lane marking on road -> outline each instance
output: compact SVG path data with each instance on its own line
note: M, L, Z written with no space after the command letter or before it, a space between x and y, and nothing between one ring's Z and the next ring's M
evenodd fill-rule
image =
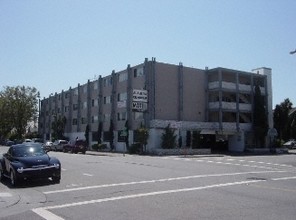
M12 197L12 194L10 193L5 192L1 193L0 191L0 198L3 197Z
M43 208L35 208L37 209L32 209L32 211L39 215L41 217L47 220L64 220L64 219L58 216L47 210Z
M294 177L286 177L276 178L271 179L275 181L280 180L291 180L296 179L296 176L292 176Z
M93 174L85 173L82 174L85 176L89 176L90 177L95 176Z
M213 163L229 165L233 165L248 166L252 167L251 165L243 164L238 164L225 162L221 161L224 159L219 158L215 159L218 161L202 159L189 158L183 159L185 158L175 157L166 157L162 159L169 159L180 160L191 161L200 162ZM265 164L270 166L285 167L289 168L293 168L293 166L291 165L274 163L258 161L251 160L247 160L230 158L225 158L226 161L233 161L233 162L237 161L246 163L259 164ZM276 169L278 168L274 168L265 166L256 166L254 165L255 168L272 169Z
M251 181L232 182L228 183L211 185L198 187L187 188L183 188L179 189L162 191L158 191L147 193L143 193L128 195L115 197L111 197L102 199L92 200L65 204L45 207L32 209L32 211L39 215L41 217L47 220L57 219L59 220L64 219L56 215L49 211L47 210L58 209L67 208L77 206L87 205L91 204L107 202L127 199L131 199L144 197L161 195L168 194L186 192L201 190L213 188L218 188L231 186L240 185L244 185L248 184L262 182L267 180L253 180Z
M62 193L67 192L78 191L91 189L100 188L115 187L120 186L124 186L140 184L147 184L151 183L164 182L181 180L185 180L199 178L217 177L230 176L243 175L254 174L275 173L283 173L288 171L252 171L250 172L231 173L215 174L195 175L191 176L177 177L167 178L163 179L149 180L142 181L128 182L109 184L97 185L91 186L72 188L62 189L60 190L46 191L42 193L47 194Z

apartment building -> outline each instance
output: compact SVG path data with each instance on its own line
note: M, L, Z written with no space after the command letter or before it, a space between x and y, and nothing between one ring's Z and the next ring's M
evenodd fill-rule
M246 147L254 145L253 130L253 103L255 82L260 85L261 93L265 98L269 127L272 128L272 102L271 69L267 68L260 68L247 72L223 68L207 69L198 69L184 66L181 62L177 65L158 62L153 57L151 61L146 58L144 62L135 66L128 65L126 69L118 72L113 71L110 75L93 80L78 86L55 94L43 99L41 103L39 126L39 131L46 140L51 139L52 123L59 117L66 118L65 136L72 140L77 137L83 138L88 124L90 131L89 139L91 143L97 142L99 124L102 124L102 141L108 143L110 123L114 125L114 144L117 151L125 151L125 145L122 133L127 122L129 129L129 144L136 142L135 131L142 125L150 129L147 150L151 152L161 148L161 136L166 126L170 125L178 136L182 146L191 145L193 133L198 134L200 138L199 148L215 148L217 141L222 140L226 143L226 150L235 151L243 151Z

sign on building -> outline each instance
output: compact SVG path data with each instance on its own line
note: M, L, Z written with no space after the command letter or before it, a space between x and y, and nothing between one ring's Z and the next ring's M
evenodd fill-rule
M133 92L133 102L146 102L147 104L148 100L148 91L146 90L140 90L134 89Z
M136 111L143 112L147 110L148 95L148 91L146 90L141 90L135 89L133 90L132 107L133 111Z
M147 103L141 102L132 102L132 109L135 111L140 111L140 112L148 110L147 109Z

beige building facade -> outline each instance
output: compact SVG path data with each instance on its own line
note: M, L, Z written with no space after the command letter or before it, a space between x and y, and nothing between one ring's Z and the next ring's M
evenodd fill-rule
M129 144L137 142L135 132L142 124L149 129L149 137L147 151L154 152L161 150L161 137L165 127L169 124L173 128L179 140L179 147L204 148L219 150L243 151L248 147L252 147L254 142L252 125L253 119L253 100L255 83L259 84L263 96L266 103L266 110L270 129L272 125L272 105L271 68L260 68L247 72L223 68L207 69L199 69L183 66L182 62L177 65L158 62L153 57L152 60L145 59L143 63L132 67L128 65L126 69L118 72L113 71L110 75L93 80L86 83L50 96L42 100L39 122L39 132L45 140L51 140L52 124L58 117L66 118L65 136L72 140L78 137L83 139L87 125L90 129L89 138L92 144L97 142L99 127L100 123L102 127L101 141L109 144L109 131L111 120L114 127L114 146L117 151L125 151L125 143L122 133L127 123L129 128ZM192 145L198 133L198 140ZM220 145L219 141L223 141L224 145Z

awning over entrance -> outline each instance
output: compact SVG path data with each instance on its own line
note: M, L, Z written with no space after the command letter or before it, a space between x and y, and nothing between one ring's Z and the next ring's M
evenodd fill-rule
M201 134L208 134L215 135L216 133L216 131L215 130L203 129L202 129L200 133Z

